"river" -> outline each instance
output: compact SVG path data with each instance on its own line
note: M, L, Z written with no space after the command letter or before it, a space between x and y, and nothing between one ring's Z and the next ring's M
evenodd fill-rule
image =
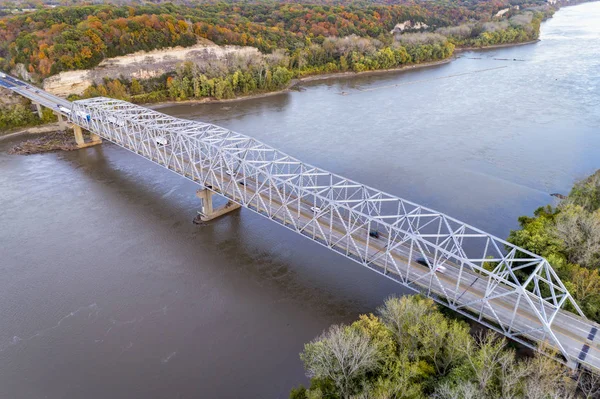
M407 293L402 287L244 209L200 227L190 223L199 207L195 185L110 143L80 151L16 157L5 152L16 140L0 143L0 398L286 398L291 387L307 381L298 355L305 344L333 323L350 322L361 313L374 311L388 295ZM163 112L182 117L212 122L255 137L305 161L444 212L501 237L517 226L517 217L554 200L549 193L567 193L573 182L600 168L600 3L590 3L563 9L542 26L541 42L524 46L463 53L450 64L399 73L328 80L303 84L305 90L245 101L162 108Z

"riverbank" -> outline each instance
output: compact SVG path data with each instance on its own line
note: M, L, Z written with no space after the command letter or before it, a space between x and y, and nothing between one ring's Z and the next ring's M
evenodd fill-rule
M398 73L412 70L432 67L447 64L455 60L458 54L463 52L488 50L522 46L536 43L541 40L537 39L535 40L518 43L509 43L479 47L457 47L454 51L454 55L446 59L442 60L406 65L396 68L355 72L350 71L311 75L292 80L284 89L270 92L253 94L227 99L206 98L195 100L171 101L141 104L145 107L156 110L167 107L179 105L218 104L236 102L268 97L288 92L297 88L303 83L316 81L337 79L344 78L351 78L359 76L373 76L394 73Z
M33 135L38 134L50 133L61 129L59 123L48 123L48 124L32 126L24 128L18 128L5 131L0 131L0 141L22 135L29 134Z
M176 105L191 105L212 103L211 104L227 103L250 100L268 97L288 92L297 88L299 89L299 85L303 83L315 81L336 79L345 78L352 78L358 76L368 76L402 72L446 64L452 62L456 57L453 56L443 60L407 65L397 68L386 69L358 72L352 72L348 71L323 74L312 75L292 80L284 89L263 93L252 94L229 99L225 99L205 98L197 100L173 101L141 104L148 108L155 110Z
M0 142L21 137L25 139L9 147L7 152L10 154L25 155L57 151L71 151L79 148L75 141L72 129L66 129L58 123L51 123L43 125L30 127L3 133L0 132Z
M514 43L507 43L487 46L481 47L459 47L455 48L454 53L458 53L470 51L487 50L503 48L514 47L532 44L536 43L540 41L540 39L533 40L524 42Z
M74 138L73 131L71 130L55 130L42 132L36 137L24 141L11 147L8 151L9 154L23 155L27 155L57 151L72 151L79 148Z

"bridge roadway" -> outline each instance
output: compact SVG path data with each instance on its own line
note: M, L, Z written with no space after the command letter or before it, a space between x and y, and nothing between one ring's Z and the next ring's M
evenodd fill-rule
M9 89L14 92L32 100L32 102L42 105L56 112L68 117L68 114L57 107L61 106L70 109L72 104L71 102L60 97L53 95L27 83L7 75L5 79L0 77L0 86Z
M437 265L442 264L440 256L433 252L424 251L413 241L406 240L390 249L394 238L382 231L378 233L378 237L371 237L369 228L363 224L349 231L350 222L339 213L335 215L331 211L326 219L319 215L328 212L325 208L316 213L313 204L294 194L287 193L285 184L271 185L266 192L263 188L264 184L250 174L240 174L237 170L215 174L207 165L198 170L198 162L181 153L176 154L184 163L173 162L171 145L157 146L150 152L141 150L137 144L143 138L125 139L123 135L110 133L120 130L120 126L102 121L103 129L94 128L95 120L86 125L79 120L81 125L108 140L171 170L222 195L327 247L346 256L388 278L426 295L468 317L530 347L545 340L549 346L564 356L571 367L579 365L600 371L600 342L599 325L566 310L560 308L551 321L551 330L557 341L547 334L548 330L540 319L539 311L551 314L557 308L547 301L541 301L542 306L537 308L527 305L521 296L515 294L515 287L503 281L493 290L493 297L488 294L492 280L483 271L465 267L448 257L443 260L444 271L437 270ZM0 84L42 105L58 111L58 105L71 109L72 103L14 79L0 79ZM419 253L423 254L421 263L416 260ZM429 266L422 265L424 260Z

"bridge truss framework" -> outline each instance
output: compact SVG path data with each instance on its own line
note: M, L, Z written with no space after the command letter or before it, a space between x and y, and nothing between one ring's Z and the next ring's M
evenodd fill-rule
M211 124L175 118L128 102L105 98L95 98L73 102L71 119L75 124L175 172L343 255L418 292L529 347L535 347L538 342L547 341L567 359L571 358L554 330L554 321L561 309L573 310L584 319L583 314L547 260L451 217L300 161L253 138ZM465 295L462 287L475 280L485 289L481 296ZM524 309L536 318L535 322L524 323L518 314ZM416 262L428 266L428 272L418 272ZM448 277L456 280L454 288L447 282ZM440 274L441 267L451 271Z

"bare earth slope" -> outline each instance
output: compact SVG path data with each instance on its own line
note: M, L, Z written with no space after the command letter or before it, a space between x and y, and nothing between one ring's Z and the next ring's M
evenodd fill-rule
M65 96L72 94L82 94L84 90L95 82L99 83L106 77L113 79L123 76L129 79L133 78L144 79L155 77L174 70L178 64L184 61L192 61L198 64L207 63L213 60L222 59L233 53L243 56L259 55L259 50L253 47L227 46L218 46L208 40L190 47L176 47L146 52L142 51L127 55L106 59L93 69L62 72L46 79L43 84L44 90L56 95Z

